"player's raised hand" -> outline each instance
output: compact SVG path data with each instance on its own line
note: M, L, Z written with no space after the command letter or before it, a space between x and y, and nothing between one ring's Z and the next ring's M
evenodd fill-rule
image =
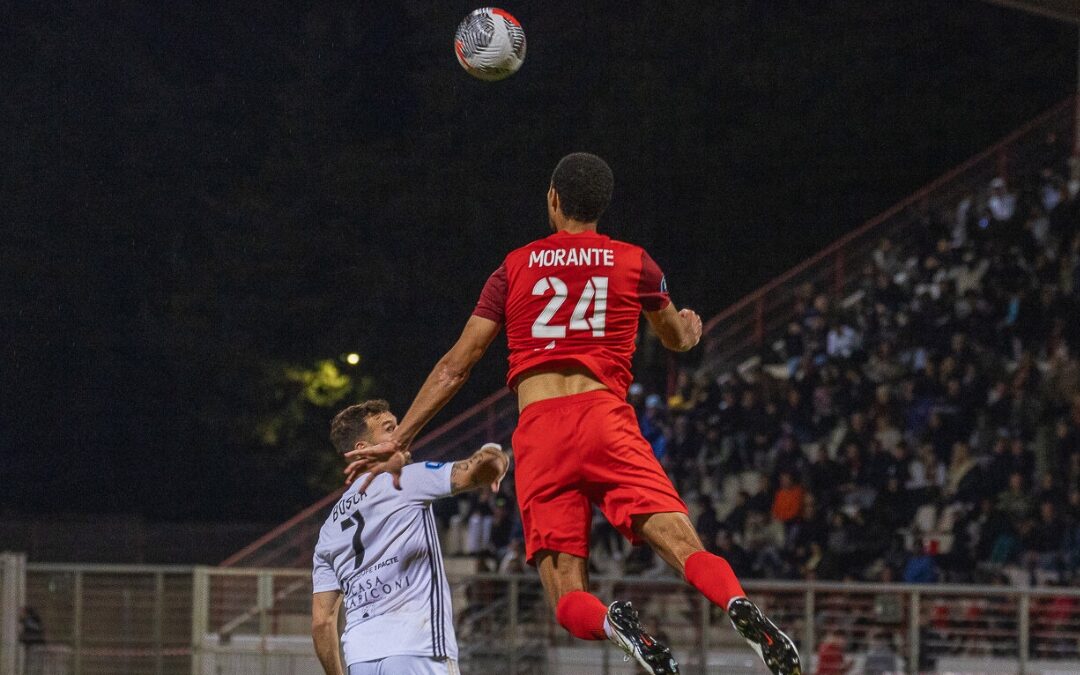
M699 315L694 311L690 309L683 309L679 311L679 315L684 321L689 328L693 339L693 345L697 345L701 338L703 329L702 321Z
M345 458L350 462L343 471L346 475L346 485L351 484L360 475L387 461L396 453L405 451L397 441L390 440L380 443L356 448L344 454Z
M397 451L386 460L378 463L368 469L366 478L359 488L359 493L364 493L376 477L381 474L386 473L391 474L394 488L397 490L402 490L400 482L402 470L410 461L409 453L404 451ZM351 483L357 477L362 474L357 474L348 476L347 484Z
M490 484L490 488L493 493L498 493L502 482L508 471L510 462L509 457L503 450L501 445L496 443L486 443L481 447L480 452L490 452L496 454L503 459L502 469L498 477Z

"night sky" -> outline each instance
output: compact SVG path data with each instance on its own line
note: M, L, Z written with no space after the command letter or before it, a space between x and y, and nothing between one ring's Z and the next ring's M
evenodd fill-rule
M301 433L309 445L259 441L253 432L290 394L274 373L357 351L364 360L348 372L403 411L428 369L458 334L485 279L510 249L546 233L544 194L554 162L569 151L588 150L606 157L616 176L616 199L601 228L649 248L666 272L676 301L709 316L1071 93L1076 77L1076 29L971 0L786 0L683 3L518 2L505 5L524 25L528 56L520 73L499 84L474 81L459 68L450 46L455 26L474 5L457 2L357 2L315 9L232 3L74 3L40 0L4 10L0 58L0 113L5 139L0 172L0 397L0 514L131 513L157 519L270 520L287 516L326 490L327 445L314 450L334 409L306 410ZM492 350L452 408L458 410L499 388L505 371L502 346Z

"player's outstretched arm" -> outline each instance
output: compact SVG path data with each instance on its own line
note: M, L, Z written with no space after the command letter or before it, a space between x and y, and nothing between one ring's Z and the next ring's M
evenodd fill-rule
M367 481L361 487L362 492L377 475L388 471L394 474L395 487L399 487L400 471L405 462L400 459L391 462L399 452L403 457L420 431L452 398L468 379L472 369L486 351L500 330L501 324L473 314L469 320L456 343L437 363L425 381L405 415L401 420L390 441L346 453L345 457L352 462L344 469L350 483L363 472L370 472Z
M699 343L702 335L702 321L699 315L691 309L684 309L677 312L673 304L669 304L661 310L652 312L645 312L645 316L664 346L669 350L683 352L690 350Z
M316 653L326 675L344 675L340 654L340 640L338 630L338 617L343 597L341 591L326 591L312 594L312 637Z
M493 492L497 492L500 484L508 469L510 458L502 449L500 445L493 443L488 443L483 446L469 458L454 463L451 473L451 486L453 494L477 489L484 486L490 486Z

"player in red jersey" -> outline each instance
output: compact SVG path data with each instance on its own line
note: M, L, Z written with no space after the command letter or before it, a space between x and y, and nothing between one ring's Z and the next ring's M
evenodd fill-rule
M505 326L510 351L508 385L517 392L521 419L512 439L518 495L529 561L536 565L558 622L574 635L585 640L611 639L653 674L679 672L669 650L643 631L630 604L616 601L608 607L588 591L587 563L591 508L595 504L622 534L635 543L645 542L710 601L726 610L734 625L775 674L794 675L802 672L795 644L750 602L726 560L705 551L681 500L641 434L634 411L624 400L632 379L630 367L642 311L666 348L685 352L700 342L702 319L690 309L676 310L669 299L663 272L642 248L596 233L597 220L609 204L614 183L609 166L596 155L576 153L563 158L554 171L547 198L552 235L511 252L486 283L480 299L459 340L434 367L390 441L350 454L349 474L391 472L398 482L401 467L409 461L408 448L421 429L458 391L501 328Z

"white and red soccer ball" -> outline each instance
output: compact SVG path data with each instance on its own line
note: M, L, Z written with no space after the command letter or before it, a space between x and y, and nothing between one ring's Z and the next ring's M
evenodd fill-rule
M508 12L499 8L487 7L474 10L458 25L454 41L455 54L462 67L471 75L482 80L493 81L502 80L516 72L524 61L526 50L525 35L520 23Z

